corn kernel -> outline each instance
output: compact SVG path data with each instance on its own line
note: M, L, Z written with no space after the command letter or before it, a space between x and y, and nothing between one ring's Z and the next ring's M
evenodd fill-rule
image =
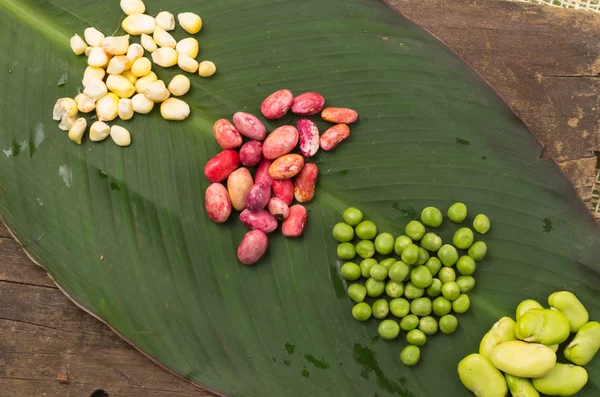
M185 54L191 58L195 58L198 54L199 48L198 41L194 38L190 37L181 40L177 43L175 48L177 52L181 55L181 54Z
M144 4L142 0L121 0L120 2L120 6L123 11L126 15L140 14L144 13L146 9Z
M161 105L160 109L162 117L166 120L183 120L188 117L190 113L190 109L189 105L185 102L179 99L175 98L167 98Z
M201 30L202 26L202 22L201 18L197 14L189 12L185 12L187 13L182 13L178 14L178 19L179 23L184 30L191 34L195 34Z
M105 83L99 79L92 79L86 87L83 92L90 97L95 101L96 101L107 94L108 90Z
M172 31L175 27L175 19L173 14L167 11L162 11L155 17L157 25L158 26L167 31Z
M110 133L110 126L105 123L101 121L96 121L91 125L89 134L90 140L96 142L101 141L107 138Z
M210 61L204 61L199 64L199 75L202 77L209 77L213 75L216 71L216 67L214 63Z
M74 122L76 116L78 112L78 108L77 104L75 100L71 98L59 98L55 104L53 111L53 120L60 120L59 128L64 131L68 131Z
M91 97L84 93L82 93L77 95L74 99L76 101L78 109L83 113L88 113L95 109L95 101Z
M102 47L93 47L88 58L88 66L99 67L104 68L108 64L109 60L108 56Z
M173 36L169 33L163 29L161 27L157 26L153 34L153 39L158 46L163 47L175 48L177 43Z
M130 58L125 55L119 55L114 57L109 61L108 66L106 71L110 74L121 74L127 70L131 69L131 63Z
M76 55L80 55L84 53L87 47L86 43L79 35L75 34L70 40L70 44L71 48Z
M110 36L106 37L103 41L102 46L105 52L112 55L124 55L127 53L129 46L129 41L130 35L126 35L122 36Z
M102 81L104 78L106 73L104 69L97 67L88 66L85 70L82 81L82 84L84 88L89 84L91 80L93 80L97 79Z
M85 52L85 56L88 57L91 52L91 50L94 48L90 46L88 46L87 48L86 46Z
M144 49L141 45L137 43L133 43L128 48L126 56L130 59L131 63L135 62L139 58L143 57L144 53Z
M136 90L136 92L140 93L144 93L143 92L147 85L154 82L158 80L157 76L154 72L150 72L149 74L143 77L139 78L135 84Z
M157 50L157 46L152 37L146 34L142 34L141 37L141 44L144 49L149 52L152 53Z
M144 88L143 94L150 100L154 102L162 102L167 99L170 95L169 91L162 80L157 81L149 84Z
M194 59L184 54L180 54L178 58L178 66L183 70L190 73L195 73L198 69L199 65L197 61Z
M129 82L126 78L120 75L109 75L106 82L106 85L109 90L121 98L129 98L135 93L135 89L134 85Z
M103 41L105 37L106 36L95 28L91 27L86 29L85 28L84 34L85 40L88 44L89 46L96 47L101 47Z
M135 61L131 67L131 70L134 76L138 77L142 77L147 75L151 72L152 66L150 61L148 58L142 57Z
M119 97L113 93L108 93L96 102L96 113L99 121L109 121L113 120L117 117L118 113L118 105Z
M139 93L132 97L132 108L135 113L146 114L152 110L154 106L154 102L146 98L144 94Z
M168 86L168 90L175 96L181 96L185 94L189 91L190 87L190 80L184 75L179 74L173 77L171 81Z
M131 143L131 136L128 130L120 126L114 125L110 128L110 135L113 141L119 146L129 146Z
M123 120L128 120L132 118L134 114L133 108L132 105L132 100L127 98L122 98L119 100L118 107L118 116Z
M136 76L135 77L131 71L132 70L127 70L120 74L124 77L132 84L135 85L138 79Z
M87 127L87 122L85 118L78 118L72 125L68 133L68 137L74 142L81 145L81 141Z
M153 33L156 27L156 22L154 18L148 15L142 14L133 14L128 16L123 20L122 24L122 28L128 33L132 35L150 34Z
M152 53L152 59L154 63L162 67L170 67L176 65L178 61L178 55L176 51L172 48L168 47L163 47L158 49Z

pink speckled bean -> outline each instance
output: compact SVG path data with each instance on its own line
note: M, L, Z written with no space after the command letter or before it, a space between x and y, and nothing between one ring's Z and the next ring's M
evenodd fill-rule
M341 142L346 139L350 135L350 131L349 127L345 124L338 124L326 130L321 136L320 139L320 145L322 150L329 151L333 149Z
M294 188L293 183L291 179L280 179L272 181L272 188L274 196L284 201L288 206L292 203L294 196Z
M241 112L236 112L233 116L233 120L235 125L240 133L248 138L261 141L265 139L266 135L266 128L262 122L255 116L249 113Z
M251 265L256 263L265 253L268 247L268 238L266 234L259 230L253 230L246 233L246 234L238 247L237 254L239 261L246 265Z
M265 208L268 203L271 196L271 187L266 180L261 182L257 183L250 189L246 198L246 208L252 211L257 211Z
M257 230L261 230L266 233L269 233L273 231L277 228L277 221L268 211L263 209L256 211L251 211L245 208L241 213L239 218L244 225L252 229Z
M321 114L322 119L329 122L339 124L351 124L357 121L358 117L358 113L354 110L346 108L324 108Z
M307 202L312 200L314 196L315 192L315 186L317 181L318 175L318 167L314 164L308 162L296 176L294 180L294 196L297 201L301 203Z
M255 176L255 183L258 183L262 181L266 181L270 184L271 184L273 180L269 173L269 169L272 164L271 160L262 159L258 165L257 170Z
M231 204L227 190L221 183L213 183L206 189L205 198L205 204L208 215L215 223L223 223L228 219L231 213Z
M254 166L259 163L262 158L262 142L256 140L252 140L245 143L241 148L239 154L241 163L246 166Z
M296 237L301 236L306 223L307 217L307 211L301 204L297 204L289 208L289 214L287 218L282 225L282 234L287 237Z
M225 150L229 149L233 149L241 146L242 142L242 137L237 129L229 120L225 119L220 119L215 122L213 128L213 134L218 144Z
M319 132L318 128L315 123L308 119L300 119L297 123L297 128L299 135L299 143L300 152L306 157L310 157L314 156L317 152L319 148Z
M248 169L241 167L229 175L227 182L229 197L234 208L238 211L242 211L246 206L246 198L254 183L251 175Z
M294 113L300 115L313 115L318 113L324 108L325 100L323 96L315 92L306 92L294 98L294 101L292 105L290 110Z
M209 160L204 169L205 175L210 182L220 182L224 180L235 170L239 167L239 154L234 150L224 150Z
M285 125L277 128L269 134L263 144L263 155L265 159L274 160L292 151L297 145L299 138L298 130L293 126Z
M287 89L283 89L278 91L277 91L270 95L262 102L261 107L261 112L266 118L271 119L278 119L284 116L292 105L294 99L293 95L291 91Z
M295 154L288 154L281 157L274 161L269 168L269 173L273 179L288 179L293 177L298 174L304 165L304 159L301 155Z
M289 213L289 206L282 199L275 197L270 199L268 206L268 210L275 218L280 220L284 220L288 217Z

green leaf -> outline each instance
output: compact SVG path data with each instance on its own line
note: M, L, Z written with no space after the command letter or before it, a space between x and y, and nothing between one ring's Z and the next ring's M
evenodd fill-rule
M600 319L600 230L557 166L538 157L542 147L493 90L448 49L383 3L373 0L146 1L149 13L195 11L202 15L205 27L198 35L202 58L216 62L219 72L211 79L192 78L192 92L185 97L193 111L186 122L165 122L156 111L121 124L133 132L133 144L125 150L110 142L73 144L50 117L56 98L76 95L87 62L70 51L68 37L92 25L109 35L117 29L122 15L116 0L0 0L0 194L0 213L27 250L77 303L96 314L141 350L174 371L211 390L234 396L439 396L470 396L457 379L456 366L461 358L477 350L480 338L500 316L511 316L520 300L531 298L544 302L549 294L563 288L577 293L595 320ZM407 222L429 204L445 210L454 200L468 203L471 221L478 212L488 214L493 229L481 239L489 244L489 255L478 267L470 312L459 316L459 328L454 335L429 337L418 366L406 368L397 361L405 337L388 343L377 339L377 322L358 323L351 317L351 304L339 275L331 229L346 206L357 206L384 231L399 235ZM309 218L303 238L287 239L274 232L267 255L256 267L245 267L236 262L236 248L246 230L234 217L224 225L212 224L204 210L204 163L219 151L211 131L213 121L243 110L259 114L259 104L269 93L282 88L323 93L329 105L356 108L361 116L349 139L331 153L319 152L314 159L321 169L315 200L307 204ZM591 381L578 396L589 397L600 394L600 359L587 365ZM439 230L444 241L449 241L455 228L447 219ZM157 68L157 75L167 81L179 71ZM177 28L176 39L187 36ZM290 115L280 123L294 122Z

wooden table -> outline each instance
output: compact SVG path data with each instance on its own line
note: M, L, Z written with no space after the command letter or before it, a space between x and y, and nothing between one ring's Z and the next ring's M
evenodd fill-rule
M582 198L589 201L596 162L595 152L600 151L600 136L597 104L600 85L600 49L596 32L600 27L600 15L518 3L466 0L390 0L400 11L438 36L477 70L496 88L546 147L539 156L557 161L571 180ZM111 332L106 326L76 307L59 291L43 270L29 260L5 227L0 225L0 395L10 397L89 397L104 397L103 389L111 397L125 397L210 396L192 385L172 375L154 364Z

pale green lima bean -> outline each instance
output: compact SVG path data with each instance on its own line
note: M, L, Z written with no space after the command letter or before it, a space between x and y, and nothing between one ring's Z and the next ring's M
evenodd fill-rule
M534 387L540 392L549 396L572 396L579 392L586 384L588 380L588 372L582 367L569 364L564 364L558 363L544 376L533 380Z
M539 397L539 392L535 388L532 383L530 379L518 377L507 374L505 374L506 381L508 385L510 391L513 397Z
M517 338L529 342L536 342L548 345L560 344L568 338L570 333L570 323L566 316L557 310L545 309L531 309L524 314L516 323L515 334Z
M550 306L564 314L570 322L570 329L572 333L576 332L585 324L589 321L589 316L588 312L584 306L573 293L566 291L560 291L549 295L548 302Z
M465 387L479 397L505 397L508 392L507 384L501 372L496 368L492 364L489 359L479 354L471 354L459 362L458 369L459 378Z
M501 343L517 339L515 335L515 328L516 324L514 320L508 317L503 317L495 323L490 330L484 336L481 341L479 349L479 353L489 359L493 348Z
M542 305L536 301L531 299L528 299L523 301L517 306L516 313L516 321L517 321L528 311L532 309L543 309Z
M554 367L556 360L556 354L548 347L542 344L519 341L509 341L500 344L492 349L491 361L496 368L504 372L514 376L526 378L535 378L543 376Z
M566 359L578 365L584 365L588 364L600 349L600 323L593 321L586 324L580 328L575 337L564 350L564 355Z
M559 344L556 344L552 345L547 346L552 349L556 354L557 350L558 352Z

